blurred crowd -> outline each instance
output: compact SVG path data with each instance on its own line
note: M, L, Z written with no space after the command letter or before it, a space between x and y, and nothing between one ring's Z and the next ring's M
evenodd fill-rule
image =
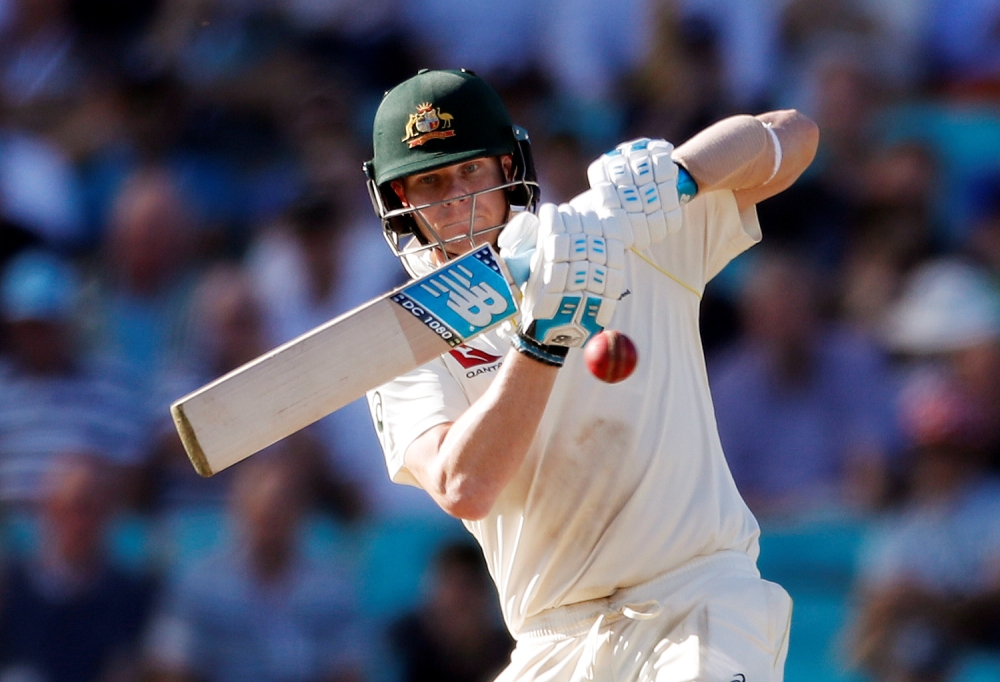
M765 526L842 515L869 520L873 531L858 565L855 618L845 629L846 666L875 681L945 682L967 652L1000 650L1000 1L986 0L0 0L0 638L0 682L74 682L134 680L489 680L510 652L478 549L440 540L433 560L398 570L428 571L412 600L375 613L354 550L393 524L439 525L441 514L420 491L390 484L365 404L353 404L247 462L207 480L193 473L168 416L172 399L402 282L406 275L384 244L360 171L370 149L370 122L384 90L423 68L472 68L500 90L516 122L530 131L544 201L565 201L586 188L586 163L619 140L645 135L680 142L724 115L795 106L813 118L822 130L818 159L795 187L758 207L765 241L725 269L704 294L702 328L721 437L738 486ZM341 552L311 552L314 528L331 528ZM129 552L111 551L109 537L130 526L141 529ZM227 533L190 533L204 517Z

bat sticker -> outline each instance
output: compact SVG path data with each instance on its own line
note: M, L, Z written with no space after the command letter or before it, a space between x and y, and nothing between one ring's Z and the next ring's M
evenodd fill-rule
M517 310L514 295L489 246L484 246L444 266L433 273L406 287L391 297L393 301L418 318L452 347L459 345L466 339L490 329L514 314Z

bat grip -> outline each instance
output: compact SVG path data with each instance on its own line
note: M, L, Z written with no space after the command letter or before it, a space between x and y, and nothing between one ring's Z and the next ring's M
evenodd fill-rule
M687 203L697 195L698 189L697 183L687 170L682 166L678 165L677 189L678 193L679 202L682 206Z
M519 255L503 259L508 269L511 274L515 284L519 287L526 283L530 274L530 262L535 250L532 249ZM685 168L678 166L677 188L680 205L684 205L696 196L698 190L697 183Z

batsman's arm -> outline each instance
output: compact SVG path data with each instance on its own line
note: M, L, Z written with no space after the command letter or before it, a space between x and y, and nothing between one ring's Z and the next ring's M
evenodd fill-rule
M507 354L496 378L484 394L455 422L438 425L421 435L407 449L404 456L405 466L440 507L452 516L468 520L479 520L487 515L503 489L517 473L533 440L556 379L558 368L540 363L512 349Z
M819 140L819 129L812 120L795 110L771 111L757 116L742 115L730 117L711 125L674 150L672 159L689 171L697 183L700 192L728 189L733 191L741 211L788 188L804 171L814 158Z

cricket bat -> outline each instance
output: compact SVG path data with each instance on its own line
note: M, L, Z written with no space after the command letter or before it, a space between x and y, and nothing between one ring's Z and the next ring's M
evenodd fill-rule
M365 392L427 363L453 347L494 328L517 313L518 294L509 270L489 245L484 245L434 271L340 316L288 342L172 403L171 413L184 446L198 474L208 477L255 453L363 396Z

